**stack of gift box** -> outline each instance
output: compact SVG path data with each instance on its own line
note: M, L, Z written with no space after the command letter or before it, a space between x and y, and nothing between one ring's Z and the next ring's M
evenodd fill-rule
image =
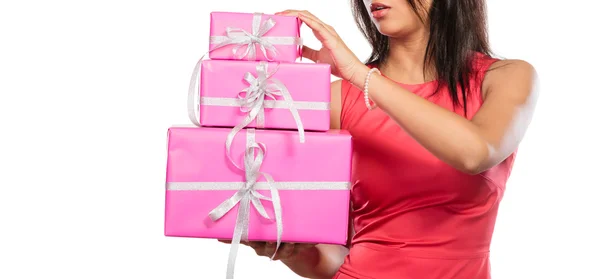
M330 66L326 64L297 62L301 55L300 21L296 17L246 13L212 12L210 22L209 59L200 59L193 74L188 101L191 121L197 126L187 127L170 127L168 134L168 150L166 184L165 236L223 239L232 240L227 277L232 278L239 241L257 241L307 243L346 244L347 239L352 147L351 137L346 131L330 130Z

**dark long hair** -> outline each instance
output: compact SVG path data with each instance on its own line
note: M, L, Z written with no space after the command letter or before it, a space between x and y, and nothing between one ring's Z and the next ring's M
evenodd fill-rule
M491 55L488 39L485 0L433 0L429 11L425 10L423 0L407 0L415 12L424 23L428 23L430 34L424 59L425 65L434 65L438 87L434 94L443 86L447 87L451 95L452 100L455 106L462 106L466 116L467 113L467 98L470 92L469 78L474 72L472 64L475 52ZM371 45L373 50L366 64L380 65L385 62L389 54L389 41L388 37L380 33L372 21L368 10L362 0L351 0L353 14L358 27Z

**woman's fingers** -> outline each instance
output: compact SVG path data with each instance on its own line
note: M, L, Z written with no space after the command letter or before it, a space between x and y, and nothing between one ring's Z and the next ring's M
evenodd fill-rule
M279 260L288 258L301 251L314 246L314 244L308 244L300 243L302 244L288 243L281 243L281 244L274 257L274 260ZM246 245L254 249L257 255L262 256L268 257L272 257L275 252L276 242L247 241L242 241L241 244ZM217 240L221 242L230 244L232 240Z
M262 245L254 249L258 256L272 257L276 260L284 259L290 257L294 253L294 249L295 245L292 243L281 243L281 244L275 255L276 243L271 242L267 242Z
M321 23L318 22L308 17L304 16L301 13L299 17L301 19L300 20L307 24L308 27L312 29L315 33L316 37L323 43L328 42L332 42L336 40L335 36Z
M313 19L318 20L315 16L310 13L311 12L300 10L293 10L289 9L291 10L286 10L281 12L275 13L275 15L279 15L294 16L298 16L301 14L302 14L308 17L312 17Z
M318 63L318 51L311 48L307 46L303 45L302 48L302 57L306 58L316 63Z
M308 11L304 10L288 10L275 14L280 14L290 16L294 16L307 18L318 24L323 26L323 28L333 34L337 34L333 28L329 25L326 24L320 19Z
M314 247L315 245L316 247L316 244L308 243L299 243L297 244L296 245L296 249L299 251Z
M294 251L295 244L293 243L283 243L280 247L274 259L275 260L285 259L293 255Z
M333 27L327 24L317 17L308 11L301 11L301 14L319 23L333 35L337 35Z
M275 252L276 247L276 243L272 242L267 242L265 246L264 247L264 254L263 256L271 257Z

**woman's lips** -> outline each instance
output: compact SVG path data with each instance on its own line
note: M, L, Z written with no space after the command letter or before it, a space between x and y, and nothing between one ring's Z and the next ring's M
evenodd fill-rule
M390 9L390 7L380 3L372 3L370 6L371 13L374 19L379 19L383 17L387 14Z

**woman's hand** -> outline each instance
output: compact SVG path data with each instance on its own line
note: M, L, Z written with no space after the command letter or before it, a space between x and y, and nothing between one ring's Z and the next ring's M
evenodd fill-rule
M332 74L343 79L353 82L357 78L363 78L355 76L360 72L361 67L366 67L346 45L334 29L334 28L324 23L319 19L307 11L289 10L281 12L275 14L279 15L296 16L312 30L316 38L323 44L319 51L303 46L302 52L302 56L317 63L331 64Z
M315 246L315 244L297 243L282 243L279 248L276 255L275 254L274 260L288 260L292 258L301 252L307 249ZM276 247L276 242L258 242L254 241L250 242L243 242L239 242L254 249L257 255L262 256L268 257L272 257ZM219 242L230 244L232 242L229 240L219 240Z

